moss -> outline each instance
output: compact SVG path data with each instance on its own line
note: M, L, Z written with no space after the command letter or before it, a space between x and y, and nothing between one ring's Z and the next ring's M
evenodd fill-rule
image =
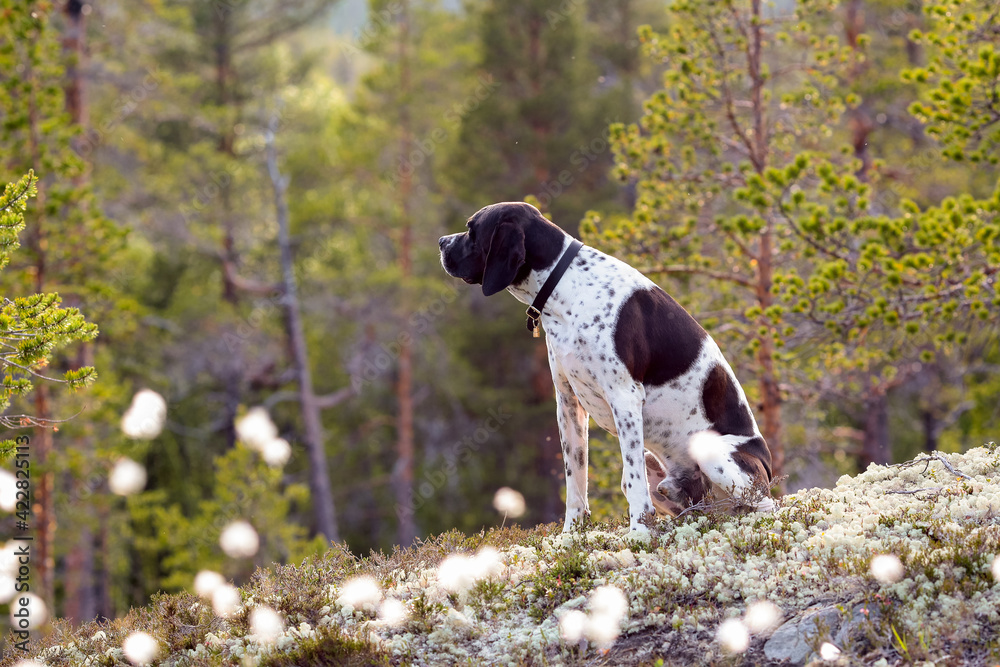
M586 551L575 549L557 554L554 562L547 568L545 572L537 577L531 592L533 599L532 605L529 611L529 616L536 621L541 621L550 615L558 606L571 599L587 593L593 586L593 574L588 563Z
M318 667L332 665L340 667L371 667L388 666L392 664L390 656L379 650L369 642L349 637L338 631L328 631L320 632L316 637L300 641L293 652L272 654L266 657L259 663L261 667Z

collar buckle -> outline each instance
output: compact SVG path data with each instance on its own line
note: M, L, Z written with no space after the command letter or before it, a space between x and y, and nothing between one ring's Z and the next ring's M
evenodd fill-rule
M539 330L541 311L533 305L526 308L527 323L526 321L527 328L532 334L533 337L538 338L540 335Z

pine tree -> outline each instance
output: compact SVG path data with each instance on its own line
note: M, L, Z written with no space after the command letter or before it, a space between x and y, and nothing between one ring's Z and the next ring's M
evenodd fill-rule
M763 420L763 432L773 452L775 473L780 475L783 460L781 383L807 394L824 376L873 394L913 361L962 335L951 318L959 311L983 314L986 302L974 295L991 291L997 256L989 245L997 230L993 204L959 197L923 211L911 201L881 197L886 163L857 154L839 131L839 124L863 100L841 84L866 61L866 37L845 44L834 35L821 36L835 21L823 3L799 3L789 15L764 15L758 1L715 5L681 2L671 6L671 35L644 32L650 53L666 65L665 89L650 98L641 127L614 127L619 176L638 179L639 196L632 220L621 223L592 216L587 227L591 237L629 256L652 275L679 277L685 295L696 294L695 309L726 313L727 340L738 340L751 358ZM799 59L789 60L785 44L799 46ZM710 331L721 320L707 317Z
M45 292L57 288L63 300L98 320L117 308L116 289L108 280L105 269L121 249L125 234L97 210L90 190L81 182L84 166L70 146L79 131L65 111L65 64L50 2L4 4L0 17L0 81L8 93L0 102L0 114L4 121L0 139L13 157L7 167L22 173L32 168L45 171L38 185L37 205L24 251L18 254L2 278L7 293ZM33 394L31 411L38 424L33 441L37 470L37 536L39 593L52 603L56 544L56 472L66 469L71 453L55 447L53 423L79 411L79 400L68 396L54 396L41 384ZM53 366L70 368L75 365L87 366L90 360L71 360L61 356L53 359ZM42 300L37 306L56 307L56 300ZM63 431L73 433L74 424Z

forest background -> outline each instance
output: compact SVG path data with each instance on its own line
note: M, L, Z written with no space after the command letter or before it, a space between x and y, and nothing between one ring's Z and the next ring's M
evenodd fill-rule
M258 566L298 561L337 540L362 554L454 528L470 533L506 520L491 504L498 488L512 486L528 501L523 525L561 520L562 467L544 344L525 333L522 305L502 295L492 299L442 273L435 242L488 202L527 199L584 241L629 261L663 285L716 337L742 380L788 490L832 483L842 474L936 449L959 451L996 439L1000 418L997 161L1000 151L1000 21L992 1L664 2L645 0L376 1L282 0L0 1L0 142L6 195L0 203L5 305L0 320L8 437L30 439L36 589L57 614L77 622L120 615L158 592L188 588L202 568L243 583ZM617 443L593 430L591 500L598 518L623 514ZM235 425L258 405L266 410L292 454L277 464L258 455ZM163 431L122 430L122 419L138 391L149 388L165 399ZM226 559L218 535L236 518L252 523L262 546L253 558ZM124 498L109 487L109 474L124 456L144 466L145 486ZM3 517L4 535L16 534L18 515Z

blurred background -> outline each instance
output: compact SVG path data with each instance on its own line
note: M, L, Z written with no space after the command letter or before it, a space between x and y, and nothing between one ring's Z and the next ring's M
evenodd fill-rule
M41 558L34 565L43 595L72 622L119 615L158 592L188 588L201 568L244 582L257 566L302 560L337 539L359 555L452 529L474 532L505 520L492 505L496 489L512 486L527 500L521 525L561 521L563 485L553 392L543 343L525 332L523 306L504 293L491 299L442 272L436 242L489 202L528 199L568 232L649 272L715 336L743 382L765 434L783 457L784 490L832 484L843 474L936 449L956 451L997 439L999 379L991 238L974 232L995 224L996 146L961 146L985 159L948 154L967 138L927 133L925 123L950 121L913 111L943 76L919 31L966 29L933 23L920 0L697 5L649 0L372 0L0 0L0 143L5 184L35 169L40 193L28 206L22 244L0 276L5 296L54 291L101 329L96 340L67 347L50 361L54 371L94 365L99 379L76 393L43 381L6 412L65 422L31 431ZM617 443L593 429L591 499L598 519L624 514ZM270 462L257 455L235 425L254 407L262 407L291 452ZM154 390L167 404L162 431L122 431L122 418L141 389ZM220 531L236 518L252 522L262 543L254 558L227 559L219 546ZM123 456L145 467L146 485L124 497L108 486L109 472ZM1000 39L983 3L970 2L981 41L961 40L971 57ZM855 241L867 233L889 249L869 256ZM906 240L926 226L941 237Z

